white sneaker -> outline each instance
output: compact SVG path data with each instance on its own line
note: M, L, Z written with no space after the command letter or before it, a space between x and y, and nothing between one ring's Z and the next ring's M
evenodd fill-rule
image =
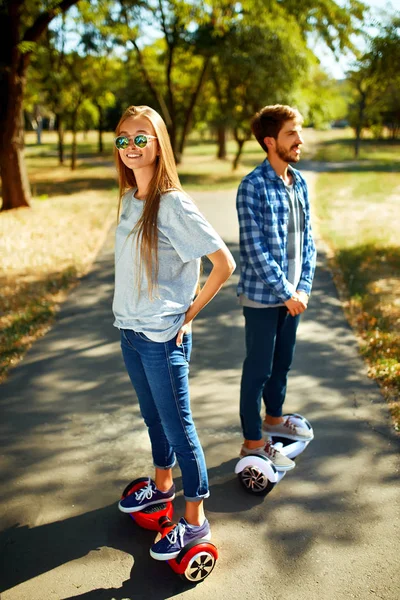
M290 459L276 449L274 447L270 441L267 441L265 445L254 449L250 449L242 445L240 456L243 457L249 455L259 455L267 457L274 465L278 471L287 471L293 469L295 466L295 462Z
M313 433L309 429L298 424L291 420L290 415L286 420L278 424L274 425L267 424L264 420L263 425L263 430L267 433L272 436L281 436L292 440L299 441L311 441L313 438Z

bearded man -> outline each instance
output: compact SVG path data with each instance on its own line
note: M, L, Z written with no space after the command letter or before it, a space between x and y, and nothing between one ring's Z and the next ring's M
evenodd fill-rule
M293 461L274 448L269 440L271 435L306 441L312 440L312 433L294 423L289 416L283 416L282 408L285 400L288 374L293 360L297 329L301 314L307 309L316 263L316 251L312 234L307 183L299 172L290 165L299 161L303 143L302 132L302 117L297 109L283 105L265 106L252 120L252 132L267 155L266 159L241 181L237 196L237 208L240 231L240 279L237 292L245 319L246 356L243 366L240 397L240 416L244 439L239 455L260 454L268 457L279 471L288 471L296 465ZM262 399L266 410L265 419L261 415ZM263 439L263 430L268 435L267 441Z

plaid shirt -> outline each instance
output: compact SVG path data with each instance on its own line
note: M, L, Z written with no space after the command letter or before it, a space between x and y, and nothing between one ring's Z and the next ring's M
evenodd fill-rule
M289 205L284 184L266 159L243 179L239 187L237 197L237 207L240 230L240 279L237 291L238 295L243 294L251 300L267 305L277 305L291 298L296 288L287 280L288 272L287 243L287 228L289 216ZM310 295L316 262L316 250L312 235L307 184L299 171L289 166L294 182L294 189L304 213L304 236L301 277L297 289Z

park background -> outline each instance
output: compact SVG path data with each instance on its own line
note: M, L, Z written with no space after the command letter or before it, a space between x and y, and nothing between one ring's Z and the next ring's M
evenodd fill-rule
M319 0L298 3L290 0L244 0L238 4L219 0L183 2L179 0L38 2L31 0L23 2L4 1L0 4L1 50L0 159L1 181L0 243L0 381L6 378L10 368L18 363L35 340L50 328L60 304L91 266L111 226L115 223L118 190L113 162L113 130L124 109L131 104L149 104L163 115L169 130L182 183L187 191L235 189L242 177L264 158L250 131L250 117L264 105L278 102L297 106L304 116L305 145L301 163L317 172L313 201L315 224L328 249L331 269L349 322L355 330L371 376L378 382L391 411L395 430L400 428L400 266L398 205L400 157L400 16L398 3Z

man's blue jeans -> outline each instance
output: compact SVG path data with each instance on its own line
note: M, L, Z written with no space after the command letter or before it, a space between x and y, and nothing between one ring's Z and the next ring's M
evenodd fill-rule
M182 473L184 495L186 500L197 501L209 496L207 472L204 455L195 427L191 413L188 378L192 339L191 334L184 334L182 346L177 346L175 337L167 342L153 342L142 333L122 329L121 334L121 345L123 356L127 370L138 397L141 413L148 428L152 449L153 461L156 468L167 469L174 467L176 457Z
M240 416L244 438L248 440L262 440L261 398L263 398L267 414L274 417L282 416L282 406L285 399L288 373L291 366L294 354L297 328L301 316L292 317L285 306L270 308L256 308L244 307L243 312L245 319L246 357L243 366L240 399Z

